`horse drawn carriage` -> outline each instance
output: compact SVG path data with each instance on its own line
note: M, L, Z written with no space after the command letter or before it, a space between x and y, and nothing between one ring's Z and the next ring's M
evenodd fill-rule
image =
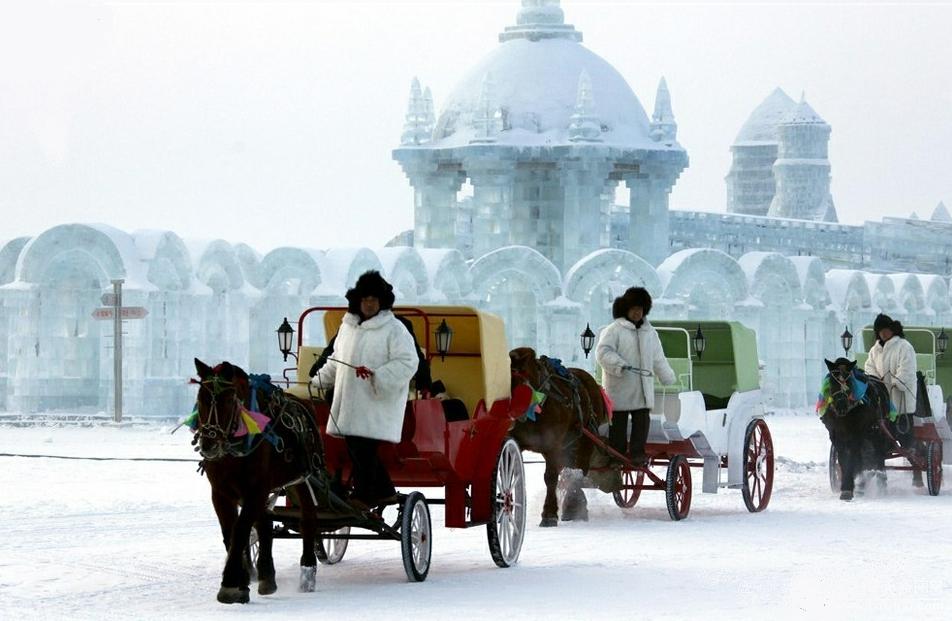
M607 423L597 431L583 428L583 433L612 461L608 465L589 468L588 484L602 476L620 474L622 481L612 484L615 503L624 510L634 507L643 491L653 490L665 492L668 513L672 520L682 520L689 514L692 498L692 468L701 468L703 473L702 491L716 494L720 488L741 489L746 508L752 513L766 509L771 496L774 472L774 457L771 435L765 421L760 389L755 333L737 322L710 321L704 322L660 321L652 323L659 335L665 355L677 377L676 383L667 387L655 381L655 401L646 448L647 465L636 465L609 445ZM664 468L664 477L654 470Z
M396 520L387 523L380 514L361 512L351 507L341 499L352 467L344 441L325 432L331 409L311 383L308 371L324 348L304 343L317 317L326 342L336 334L347 309L343 307L313 307L304 311L298 320L296 358L296 380L288 380L288 392L313 406L323 442L325 470L337 483L328 494L330 502L318 503L316 554L321 563L332 564L342 560L350 540L393 540L401 543L404 567L409 581L424 581L429 570L433 545L429 505L444 504L445 526L455 529L486 525L490 555L500 568L517 563L525 533L526 497L523 463L519 447L508 436L512 423L508 356L502 320L494 315L465 307L395 307L394 313L410 321L434 375L447 389L439 397L409 389L400 443L383 445L378 453L397 488L443 489L443 498L428 498L418 491L399 495ZM273 535L278 538L300 537L300 509L288 495L281 505L278 493L269 501L269 515L276 524Z
M944 329L936 327L905 327L904 331L905 337L915 350L917 367L922 376L922 384L919 388L917 413L911 417L914 442L911 446L902 447L884 422L880 423L880 434L886 445L884 457L886 470L911 471L915 473L914 481L921 482L921 472L925 472L925 483L929 494L934 496L939 494L942 482L942 463L952 464L952 429L950 425L950 413L952 409L952 397L948 398L944 396L952 394L952 358L944 355L948 342ZM841 491L842 469L836 446L830 444L829 473L831 489L835 492ZM868 352L875 342L876 336L871 325L862 330L864 349ZM868 358L868 353L857 353L856 366L864 369ZM908 465L896 462L900 459L905 459Z

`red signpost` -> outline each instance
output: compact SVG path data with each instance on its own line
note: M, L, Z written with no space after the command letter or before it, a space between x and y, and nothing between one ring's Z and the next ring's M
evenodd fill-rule
M112 320L114 332L114 418L117 423L122 421L122 320L142 319L148 315L147 309L143 307L122 307L122 279L116 279L111 281L113 285L113 292L104 293L100 299L104 306L94 310L91 316L97 320Z

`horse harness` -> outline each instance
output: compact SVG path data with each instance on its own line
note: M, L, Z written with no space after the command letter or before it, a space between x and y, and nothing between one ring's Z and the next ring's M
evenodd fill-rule
M271 384L268 376L251 374L248 383L250 394L248 409L254 411L258 406L258 392L263 393L265 406L263 413L271 418L266 427L256 434L250 433L243 437L234 437L239 425L241 411L246 405L237 397L231 401L235 405L226 419L219 415L219 397L229 391L237 392L238 384L233 380L228 380L216 375L198 382L201 390L207 390L211 396L208 415L205 422L198 421L192 444L197 446L204 461L214 461L227 457L243 458L250 455L265 441L271 443L275 451L289 463L303 457L302 466L306 476L323 469L322 452L317 444L318 433L311 415L304 407L291 399L278 387ZM303 452L302 456L296 455L292 447L287 446L279 431L279 427L290 432ZM214 451L206 450L202 440L212 440Z
M590 412L587 422L582 410L581 397L581 385L579 379L564 367L559 359L554 360L541 355L538 359L540 379L538 387L532 386L527 376L523 373L515 373L533 389L544 394L548 398L553 398L564 406L569 407L575 412L581 427L587 426L597 433L598 423L594 412ZM568 394L564 393L563 388L568 390Z

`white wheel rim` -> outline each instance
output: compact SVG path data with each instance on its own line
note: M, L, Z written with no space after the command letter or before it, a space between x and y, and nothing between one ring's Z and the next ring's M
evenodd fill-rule
M332 563L339 562L346 551L347 539L331 538L321 540L323 545L328 561ZM337 535L348 535L350 532L350 527L342 527L333 533Z
M525 486L524 471L521 453L514 441L508 440L501 451L495 484L494 512L496 528L501 555L507 564L514 563L520 552L525 529Z
M412 512L410 534L410 540L412 560L414 567L418 573L424 573L428 566L430 557L431 539L430 526L424 501L420 500L415 503Z

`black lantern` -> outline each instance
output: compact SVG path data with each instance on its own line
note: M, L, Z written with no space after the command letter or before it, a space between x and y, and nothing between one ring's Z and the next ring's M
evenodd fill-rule
M936 341L937 351L939 355L943 355L947 350L949 342L949 336L945 333L944 328L940 328L940 333L936 337Z
M699 360L701 359L706 348L706 339L702 332L700 324L698 324L697 329L693 337L693 344Z
M595 335L591 329L588 322L585 329L581 334L580 337L581 346L587 359L594 345Z
M853 334L851 334L847 325L844 332L840 336L842 348L844 349L845 357L849 357L849 350L851 349L853 341Z
M445 356L449 351L453 335L453 331L447 324L444 318L435 332L437 352L441 355L441 360L445 360Z
M286 317L285 317L283 322L277 330L277 333L279 349L283 355L285 362L292 351L294 330L289 323Z

